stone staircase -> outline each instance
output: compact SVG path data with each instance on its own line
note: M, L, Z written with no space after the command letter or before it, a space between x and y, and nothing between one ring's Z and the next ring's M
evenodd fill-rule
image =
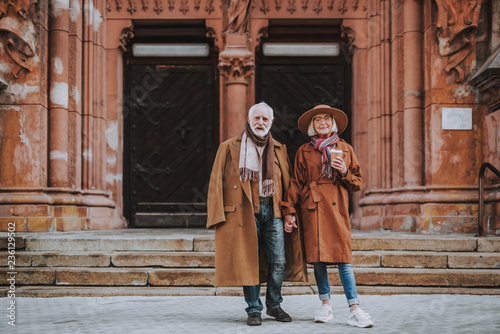
M11 288L6 280L14 275L16 296L100 296L123 295L241 295L241 288L216 288L212 287L214 274L214 231L202 229L130 229L105 231L32 233L17 233L15 239L15 267L9 268L7 248L14 246L8 244L7 233L0 233L0 296L5 296ZM386 232L355 232L352 237L353 259L358 290L362 294L453 293L482 294L500 294L500 237L481 238L465 235L429 235ZM309 282L297 284L284 283L283 294L314 294L316 290L312 269L309 267ZM331 267L329 272L333 293L343 293L336 267Z

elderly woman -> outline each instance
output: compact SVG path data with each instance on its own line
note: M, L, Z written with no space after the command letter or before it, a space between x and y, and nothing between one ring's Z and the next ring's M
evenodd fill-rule
M349 325L360 327L372 327L373 323L368 313L360 310L352 264L351 235L349 216L349 193L360 190L362 175L358 161L351 146L337 136L347 128L348 118L343 111L324 105L318 105L301 116L298 121L299 129L311 137L311 141L301 146L296 153L294 175L282 205L282 209L285 216L285 231L289 233L296 227L296 214L300 215L300 222L304 237L306 261L313 264L315 277L322 305L315 315L315 321L323 323L334 318L330 304L330 287L327 271L327 264L337 264L341 280L350 310L347 321ZM333 149L341 151L333 161L329 152Z

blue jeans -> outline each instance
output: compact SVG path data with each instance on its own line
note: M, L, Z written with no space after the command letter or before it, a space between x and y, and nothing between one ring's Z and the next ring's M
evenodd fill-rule
M356 287L355 279L353 271L353 266L349 263L338 263L338 268L340 277L344 290L345 295L349 306L356 304L359 304ZM330 284L328 279L327 268L327 264L323 262L313 263L314 267L314 272L319 294L320 300L330 300Z
M262 247L266 255L268 266L266 304L267 309L273 309L279 307L282 300L281 290L285 269L285 257L284 236L283 219L275 219L272 205L260 205L260 212L255 215L255 219L259 244L259 248ZM245 300L249 306L245 309L248 314L255 312L261 312L263 309L263 305L260 299L260 284L253 286L243 286Z

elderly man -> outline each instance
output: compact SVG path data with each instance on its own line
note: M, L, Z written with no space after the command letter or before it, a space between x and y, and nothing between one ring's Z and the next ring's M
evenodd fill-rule
M260 298L260 283L267 281L266 304L266 314L284 323L292 321L291 317L279 307L282 301L281 289L283 280L300 281L307 281L306 267L302 254L300 235L297 229L285 237L280 202L290 183L290 166L287 154L286 146L273 139L269 131L273 122L273 109L263 102L250 107L245 130L239 135L224 142L219 147L211 175L208 197L208 213L207 228L215 228L215 259L216 265L215 286L242 286L247 307L247 325L254 326L262 324L261 312L264 308Z

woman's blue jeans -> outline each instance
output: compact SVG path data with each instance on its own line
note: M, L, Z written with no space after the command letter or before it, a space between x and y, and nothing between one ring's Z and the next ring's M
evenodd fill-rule
M259 243L259 248L262 247L265 252L268 265L266 304L267 309L273 309L279 307L282 300L281 290L285 269L285 257L284 236L283 219L275 219L272 205L260 205L260 212L255 215L255 219ZM249 306L246 309L247 314L255 312L261 312L263 309L263 305L260 299L260 284L253 286L243 286L245 300Z
M352 264L348 263L339 263L337 264L341 281L343 286L345 295L349 306L356 304L359 304L357 293L356 284ZM327 268L327 264L323 262L313 263L314 267L314 272L319 294L320 300L330 300L330 284L328 279Z

